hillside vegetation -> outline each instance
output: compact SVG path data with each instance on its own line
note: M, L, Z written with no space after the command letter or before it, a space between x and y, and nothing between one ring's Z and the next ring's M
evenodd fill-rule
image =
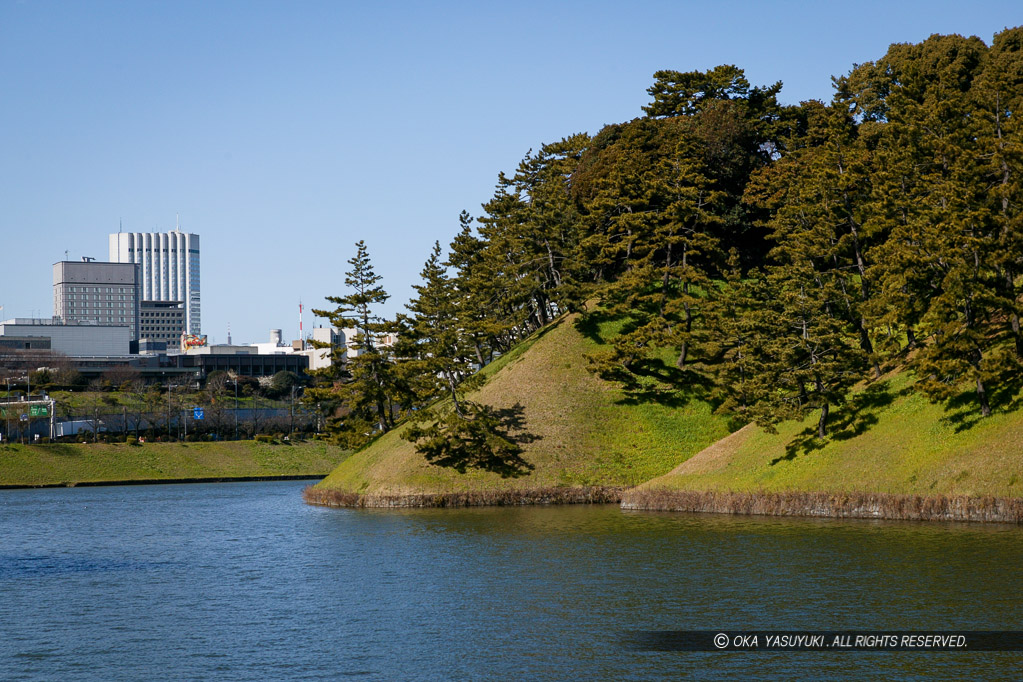
M598 486L632 486L666 472L729 432L725 419L714 415L708 403L695 399L684 405L637 401L588 371L586 355L603 346L596 329L586 335L577 328L578 316L572 314L536 334L484 369L487 383L469 398L495 407L520 427L515 433L526 463L533 468L517 476L471 469L464 474L428 463L412 444L400 438L402 427L389 432L344 462L316 488L374 495L414 495L459 492Z
M947 410L912 390L908 372L887 377L856 393L847 407L837 415L834 434L826 440L817 439L811 423L786 422L778 426L778 434L770 434L751 424L698 454L669 473L638 486L640 491L817 492L868 492L898 495L1023 497L1023 414L1014 403L982 419L969 402Z
M355 493L407 495L433 491L520 490L539 487L627 486L668 472L736 425L752 423L777 435L750 428L676 471L672 485L734 490L863 491L893 495L1016 495L1018 397L1023 381L1023 156L1023 129L1014 113L1023 101L1023 26L997 33L989 47L977 37L935 35L918 44L900 44L836 80L833 100L787 105L778 100L782 82L755 87L734 64L702 71L657 71L642 118L606 126L594 136L574 134L529 153L512 174L500 173L494 195L477 218L463 211L459 231L446 250L436 241L405 313L386 321L373 309L388 298L362 241L346 275L347 295L328 297L332 324L356 326L362 354L321 374L310 398L332 406L332 437L355 446L380 431L380 439L333 474L323 486ZM582 317L546 329L557 313L584 311L591 301L600 306ZM474 371L497 357L485 386ZM448 400L452 410L438 418L429 407ZM486 503L465 497L443 503ZM395 333L394 347L376 342Z

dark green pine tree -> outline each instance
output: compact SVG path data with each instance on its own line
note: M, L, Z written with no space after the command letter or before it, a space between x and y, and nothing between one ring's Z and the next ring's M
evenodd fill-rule
M528 326L533 329L546 325L556 314L579 304L582 297L577 277L581 264L576 258L579 230L577 209L569 193L569 181L589 140L586 134L577 134L552 144L544 144L538 153L526 155L511 178L501 174L494 198L484 206L485 214L481 219L481 234L487 241L488 268L504 280L513 309L529 313Z
M1018 113L1023 110L1023 27L1015 27L996 34L981 71L971 89L971 95L976 103L980 119L977 138L982 183L991 189L986 193L997 239L997 280L1000 285L1000 297L1005 304L1004 314L1018 361L1023 361L1023 335L1020 323L1023 294L1023 181L1023 121Z
M417 377L416 384L419 388L419 403L424 404L439 398L449 398L456 413L463 414L462 403L464 393L472 388L473 383L466 380L474 374L475 350L463 330L460 301L461 295L454 278L448 276L439 241L435 245L421 273L421 283L414 286L417 294L406 306L412 314L399 316L399 338L394 351L402 360L403 370Z
M446 265L453 269L457 296L458 315L463 333L474 350L477 363L481 367L489 363L497 352L505 352L509 346L509 339L521 319L521 311L517 311L509 298L509 264L506 259L496 257L488 241L474 234L473 218L464 210L459 217L461 229L450 244Z
M711 395L718 413L732 415L737 422L743 424L755 422L772 428L777 419L772 418L773 405L772 398L776 389L773 359L770 350L780 310L763 274L755 270L742 275L740 255L733 249L729 257L724 279L713 287L707 301L706 322L708 330L706 352L714 377L714 386Z
M844 404L851 387L863 378L868 358L857 342L855 332L841 315L837 315L843 295L834 278L824 277L811 258L799 257L785 260L783 265L771 269L768 275L768 287L775 301L775 316L759 334L763 356L757 360L763 374L757 383L772 385L772 390L759 394L763 401L753 409L761 424L771 424L787 419L803 419L810 411L819 410L817 434L820 439L826 437L831 408Z
M378 315L377 310L389 297L380 282L382 278L374 272L365 243L361 240L356 243L357 254L347 262L352 268L346 273L345 284L351 292L344 296L331 296L326 299L337 306L331 310L313 310L315 314L328 319L331 325L339 329L356 329L355 335L346 341L346 347L333 349L331 367L319 371L320 381L329 385L311 388L307 392L309 402L334 401L340 403L341 415L334 425L337 436L350 446L359 446L373 429L388 430L394 425L396 390L390 349L377 343L380 336L391 331L394 327Z
M1011 245L1011 197L1005 213L1001 213L999 179L1005 177L997 157L999 129L992 104L1002 87L992 82L986 88L980 77L988 60L987 48L979 39L936 35L917 45L893 45L879 62L856 69L849 79L862 115L884 123L884 137L897 141L902 150L888 155L905 160L887 166L896 173L881 185L891 187L896 179L903 184L907 217L896 221L877 260L882 297L894 306L913 296L914 335L922 338L914 364L920 380L917 385L935 401L947 400L966 390L973 391L982 416L991 414L991 392L1019 373L1015 345L1010 342L1012 313L1018 305L1014 290L1005 282L1008 262L1001 249Z
M606 301L612 311L632 319L628 330L615 341L619 354L624 357L643 355L644 349L673 348L676 352L676 368L684 369L694 341L699 338L694 326L713 274L723 259L713 229L722 221L714 210L723 197L707 174L693 139L683 133L652 170L647 182L659 210L647 212L641 229L637 229L627 270L606 289Z
M416 444L417 451L433 464L452 468L463 473L471 467L513 476L524 474L532 468L520 457L522 451L499 413L491 407L466 400L465 394L480 385L481 376L474 373L475 351L469 335L464 333L462 315L467 311L455 278L449 277L441 257L441 248L438 241L421 273L422 283L415 286L418 295L406 306L413 315L400 317L401 330L396 352L402 359L400 370L419 391L419 403L424 406L432 400L447 399L429 408L420 409L413 413L411 425L402 433L402 438Z
M599 283L612 282L631 266L637 241L646 233L658 208L652 187L651 177L661 155L668 146L670 123L646 119L638 119L629 123L607 126L594 138L571 182L572 197L583 207L581 219L582 235L578 246L579 259L587 263L591 271L590 278Z
M769 224L776 244L770 255L775 264L768 268L766 281L771 316L758 318L763 326L755 330L758 370L764 374L755 383L774 387L760 394L753 410L761 423L770 424L787 418L802 418L811 410L819 410L818 437L825 437L831 408L844 403L848 390L862 378L869 352L862 345L861 288L857 283L856 246L848 220L853 216L847 199L853 188L841 174L840 152L826 127L827 110L821 104L810 104L817 112L810 116L811 124L805 145L791 152L756 180L770 190L755 187L758 196L770 196L767 208L774 212ZM818 115L824 120L812 121Z

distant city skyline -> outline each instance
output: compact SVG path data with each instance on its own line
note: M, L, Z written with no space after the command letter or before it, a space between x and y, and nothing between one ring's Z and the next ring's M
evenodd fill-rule
M640 116L656 69L700 70L735 63L756 86L783 80L782 102L831 98L831 78L883 55L892 42L920 42L933 33L976 35L989 44L994 33L1021 22L1018 3L997 1L974 5L956 2L858 3L735 2L701 3L522 2L513 6L460 3L342 3L312 0L290 5L267 3L123 3L0 2L0 88L8 105L0 110L0 203L0 304L4 318L51 315L52 263L88 256L103 260L111 232L165 233L175 228L202 236L202 333L222 344L230 327L236 344L266 340L270 329L281 327L287 340L298 336L298 306L326 308L325 296L345 294L344 273L362 238L391 298L382 313L401 312L435 239L446 245L456 233L461 209L478 216L502 171L511 172L530 148ZM327 323L306 312L305 329Z

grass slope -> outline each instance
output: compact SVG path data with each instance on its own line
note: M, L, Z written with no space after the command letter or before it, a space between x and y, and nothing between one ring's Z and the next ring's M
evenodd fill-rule
M273 445L251 441L232 441L216 443L147 443L141 446L131 446L124 444L80 444L12 445L0 446L0 486L25 486L108 481L223 478L263 476L320 476L335 467L348 453L335 446L319 441L281 445Z
M854 395L850 407L839 411L832 435L822 443L812 436L817 419L783 424L774 436L750 425L703 451L668 474L641 485L638 491L828 492L833 493L864 492L898 495L1023 497L1023 409L1005 409L981 420L972 402L964 399L961 405L949 411L911 391L911 378L904 373L891 375Z
M400 429L390 432L346 460L316 488L375 495L421 495L495 490L518 491L542 488L593 486L631 486L664 473L730 432L724 419L711 414L710 405L694 399L683 405L633 401L620 390L589 373L585 354L596 350L602 345L600 328L583 335L576 326L576 316L568 317L538 333L486 368L487 382L471 399L506 411L519 407L527 438L522 438L523 458L535 468L529 474L516 478L503 478L494 472L472 471L463 474L427 463L412 444L400 439Z

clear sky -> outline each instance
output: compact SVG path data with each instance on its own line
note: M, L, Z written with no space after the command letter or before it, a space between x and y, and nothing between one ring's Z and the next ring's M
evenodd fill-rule
M782 101L831 98L831 77L881 56L892 42L919 42L934 32L976 35L989 44L994 33L1023 22L1023 6L1016 2L627 2L308 2L72 1L0 0L0 306L0 318L52 315L52 264L66 256L106 258L109 232L171 230L179 214L181 228L202 236L202 331L221 344L230 325L235 343L267 340L270 328L283 328L287 339L298 337L298 302L322 308L325 296L344 294L344 272L357 240L363 239L391 297L386 313L401 310L435 239L446 245L457 231L460 210L476 214L493 192L498 171L511 171L531 147L639 116L656 69L704 70L726 62L743 68L753 85L783 81Z

